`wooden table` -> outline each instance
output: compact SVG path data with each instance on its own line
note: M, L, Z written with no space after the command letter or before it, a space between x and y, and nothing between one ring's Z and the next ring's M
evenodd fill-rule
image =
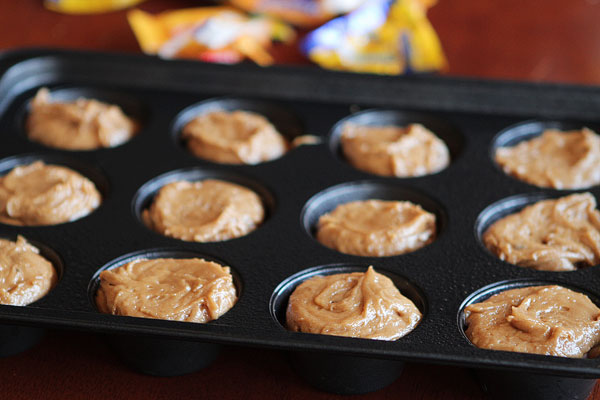
M160 378L144 376L130 370L115 357L102 338L87 334L67 332L53 332L38 346L22 354L0 360L0 395L2 399L106 399L113 398L152 399L175 398L313 399L346 398L318 392L303 384L290 368L283 354L279 352L242 348L227 348L212 366L200 372L182 377ZM501 2L493 0L442 0L429 14L441 37L451 66L444 74L477 77L541 81L556 81L600 85L600 2L596 0L510 0ZM46 11L41 5L41 0L0 0L0 50L28 46L47 46L129 52L140 52L123 12L91 16L66 16ZM409 365L400 379L387 388L371 394L353 397L368 399L436 399L479 400L485 397L467 370L450 367ZM153 11L199 5L201 1L179 0L150 0L141 7L146 10ZM276 48L277 58L280 63L307 63L294 49ZM600 400L600 391L598 385L591 398Z

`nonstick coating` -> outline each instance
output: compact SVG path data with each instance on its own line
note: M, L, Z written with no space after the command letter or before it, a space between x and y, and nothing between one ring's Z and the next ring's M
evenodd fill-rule
M293 351L309 351L377 359L437 363L587 378L600 376L600 364L595 360L562 358L484 350L473 347L463 334L459 316L466 299L488 285L525 280L558 282L598 297L600 285L600 269L593 267L571 272L542 272L513 266L494 257L480 244L481 223L494 220L504 207L487 208L507 198L555 197L573 192L537 188L504 175L489 156L494 145L517 139L522 131L510 136L498 137L526 121L555 122L571 127L596 126L600 117L600 92L598 88L420 77L390 77L347 74L300 68L261 68L250 65L222 66L183 61L165 61L150 57L66 51L30 50L4 54L0 61L0 166L3 172L20 163L38 158L73 167L92 179L103 193L103 203L95 212L80 220L55 226L27 227L0 225L0 237L22 236L44 245L59 257L63 272L59 283L43 300L26 307L0 306L0 321L44 328L55 327L195 342L267 347ZM286 331L279 319L288 287L280 284L296 274L331 265L375 267L401 278L426 307L425 317L413 332L394 342L306 334ZM237 304L222 317L205 325L98 314L94 306L94 278L100 268L130 254L150 256L165 253L198 253L231 266L242 293ZM151 231L140 222L139 213L155 192L156 179L181 175L192 180L215 175L249 186L259 193L269 212L263 225L247 236L218 243L191 243L168 238ZM320 213L337 203L365 197L416 201L437 215L439 234L434 242L410 254L379 258L344 255L320 245L313 237L313 226ZM440 131L452 154L451 166L434 175L402 179L374 176L351 167L339 152L336 124L361 110L378 110L357 115L372 122L373 116L400 121L415 119ZM198 159L188 152L178 136L190 110L201 110L208 104L258 110L281 126L288 138L303 134L322 136L321 144L302 146L273 161L254 166L222 165ZM142 122L138 136L116 148L87 151L61 151L28 141L23 128L28 105L38 88L45 86L65 97L79 94L113 100ZM588 190L600 199L598 186Z

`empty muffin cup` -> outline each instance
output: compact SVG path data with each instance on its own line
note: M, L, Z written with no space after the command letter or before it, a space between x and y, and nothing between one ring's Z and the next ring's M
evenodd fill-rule
M159 249L128 254L111 262L99 270L91 281L89 290L91 303L101 312L138 317L175 320L201 325L219 317L230 309L235 303L240 292L239 279L221 262L194 252ZM219 354L220 345L195 341L145 336L118 335L110 338L109 342L123 361L135 369L146 374L160 376L175 376L194 372L211 364ZM155 290L144 297L140 305L135 285L139 280L143 287L148 287L144 282L148 280L156 281L153 286ZM188 295L188 286L193 287L195 296L162 296L168 288L173 295L181 284ZM124 294L115 296L101 284L106 278L108 286L118 294ZM101 272L127 266L113 274L106 275ZM230 301L228 295L233 290L235 298ZM127 293L134 292L133 298L127 300ZM187 279L193 279L196 284L186 283ZM169 314L163 317L163 311ZM126 307L132 308L129 312Z
M360 394L378 390L394 382L400 376L405 362L397 360L381 359L327 352L293 351L288 354L293 369L308 383L321 391L339 394ZM274 292L270 306L272 315L283 328L290 329L290 296L304 283L315 277L326 278L341 274L347 274L349 280L356 273L363 273L358 279L365 279L364 284L373 271L366 266L346 265L331 265L308 269L292 276L281 283ZM387 271L379 271L381 275L390 280L389 285L395 286L407 298L402 297L403 301L411 303L418 315L416 319L407 314L408 323L401 325L404 330L399 336L403 336L412 331L422 318L426 307L425 299L420 290L402 277ZM328 331L322 339L335 341L337 336L351 336L333 328L325 328L320 332ZM390 332L378 332L371 335L365 331L363 338L381 339ZM387 343L392 343L399 335L394 335ZM341 299L337 304L346 303ZM376 284L375 280L368 284Z

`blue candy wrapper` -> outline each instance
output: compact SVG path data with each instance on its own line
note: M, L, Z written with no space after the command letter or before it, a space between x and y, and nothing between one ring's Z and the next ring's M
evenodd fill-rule
M447 65L438 37L426 16L427 9L432 5L432 1L416 0L372 0L347 15L332 20L308 34L302 44L302 51L313 61L325 68L339 70L386 74L398 74L410 71L420 72L440 70Z

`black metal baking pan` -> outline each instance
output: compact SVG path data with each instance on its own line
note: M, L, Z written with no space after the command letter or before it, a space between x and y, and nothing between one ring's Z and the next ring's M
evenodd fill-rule
M5 53L0 62L0 173L37 158L72 167L93 179L103 194L103 204L90 215L74 222L48 227L19 227L0 224L0 236L13 237L19 234L52 250L59 257L62 268L59 284L44 298L26 307L0 306L1 322L37 328L65 328L174 341L270 347L295 352L398 361L435 363L575 378L600 377L600 360L572 359L477 349L464 336L460 312L469 299L480 298L491 289L530 282L552 282L570 286L597 298L600 293L600 271L596 266L572 272L545 272L511 266L490 254L480 242L480 233L491 221L536 199L564 195L573 191L542 190L505 175L489 156L496 144L512 142L544 125L596 126L600 117L600 88L456 79L429 76L393 77L358 75L292 67L219 66L183 61L164 61L152 57L51 50L30 50ZM99 314L92 303L97 272L131 256L162 254L192 254L222 261L233 269L240 294L238 303L222 317L205 325ZM369 266L395 277L397 285L420 306L425 317L415 330L399 340L390 342L287 332L282 317L291 288L307 276L319 272L352 270ZM215 243L190 243L164 237L145 228L139 214L161 184L182 177L186 179L217 177L244 184L260 194L267 208L267 220L254 232L241 238ZM410 254L375 259L342 254L320 245L312 235L317 217L342 202L366 198L410 200L437 214L439 234L433 243ZM258 110L276 121L284 135L312 134L322 138L321 144L300 146L279 159L254 166L220 165L196 158L185 149L179 137L181 125L194 111L217 105ZM342 158L337 144L339 121L356 118L367 124L381 120L421 122L433 129L451 148L451 166L435 175L405 179L374 176L354 169ZM38 88L45 86L62 99L83 95L115 102L143 125L137 137L118 147L93 151L61 151L28 141L23 124L29 103ZM599 187L589 189L600 200Z

